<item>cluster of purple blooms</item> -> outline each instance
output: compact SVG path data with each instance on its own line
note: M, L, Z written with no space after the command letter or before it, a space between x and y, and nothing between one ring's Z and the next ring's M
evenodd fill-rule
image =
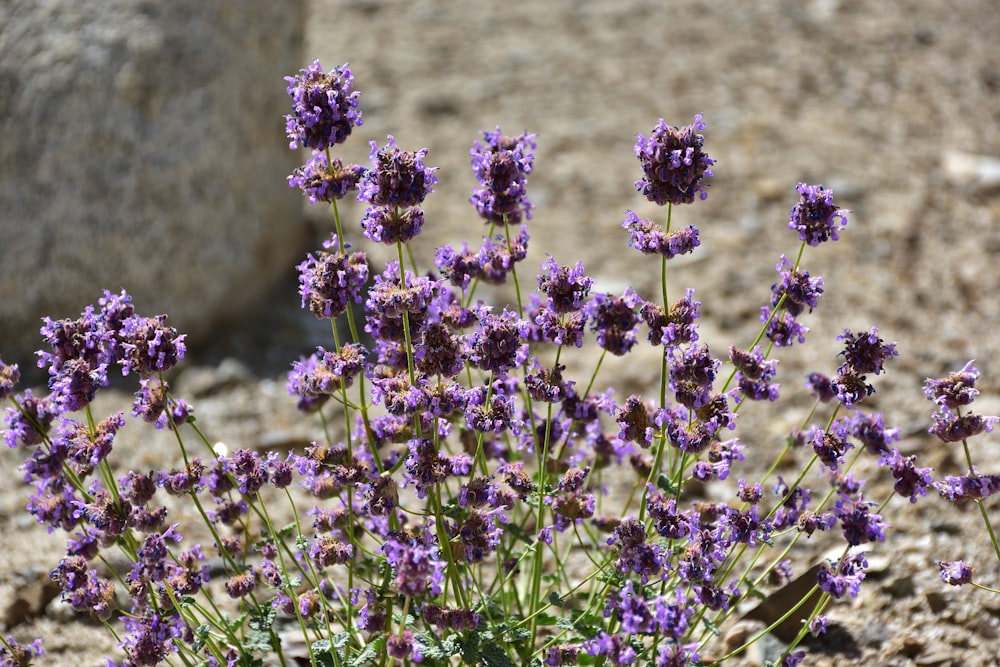
M371 143L371 166L344 165L329 152L362 123L348 65L325 72L317 61L288 82L294 112L285 118L292 146L312 149L312 157L288 179L312 201L333 204L338 230L298 266L301 304L320 319L349 317L353 340L322 348L294 363L286 386L304 413L322 413L330 403L343 407L345 438L284 456L244 449L195 458L181 445L183 463L168 472L115 472L108 460L125 415L94 420L88 407L114 367L140 378L132 415L180 434L193 419L191 407L171 394L166 373L185 355L184 338L158 318L139 317L126 293L107 293L76 320L45 321L39 364L50 372L49 395L15 394L19 369L0 363L0 398L11 398L4 440L29 452L21 471L33 489L27 508L43 526L72 533L65 557L51 573L67 605L106 621L118 614L116 587L123 584L132 602L123 618L123 667L158 664L177 654L185 664L251 664L260 651L279 650L282 623L302 628L316 664L362 664L355 656L384 654L393 660L445 664L455 655L492 664L613 664L693 665L713 655L712 633L761 582L760 574L741 570L740 554L765 550L777 541L839 531L845 555L821 568L816 582L828 599L857 595L868 565L862 545L884 541L888 524L850 471L855 453L875 456L899 494L914 503L932 487L952 502L984 499L1000 490L1000 476L971 474L938 481L895 447L899 432L857 406L875 391L867 377L881 374L897 351L874 330L842 333L842 363L833 377L813 372L806 386L833 411L826 427L806 427L789 439L818 465L826 495L797 481L735 479L731 502L687 502L686 488L734 477L747 447L734 433L744 404L779 400L777 348L804 342L808 330L799 320L818 305L824 282L781 255L757 342L719 359L699 337L700 303L690 288L673 304L647 300L630 288L621 295L595 292L582 264L564 265L548 255L529 300L500 308L475 300L477 283L504 284L527 255L527 176L533 170L535 135L487 131L470 152L478 186L469 200L490 229L478 249L439 247L430 273L405 267L401 248L423 228L422 203L438 180L420 152ZM650 137L638 136L634 151L643 169L637 190L655 204L674 206L705 199L713 160L705 152L702 116L680 129L659 121ZM663 384L658 401L631 394L623 400L565 377L560 355L594 342L601 354L625 355L644 339L662 354ZM949 443L992 429L997 419L961 411L974 400L977 372L970 362L961 372L927 383L927 396L939 406L931 432ZM835 240L848 219L826 188L801 184L789 224L804 246ZM699 247L697 228L672 231L627 211L628 246L666 261ZM374 274L364 252L349 252L335 203L353 192L368 205L360 224L364 237L400 248L399 258ZM579 540L603 573L594 590L562 598L565 570L542 577L543 557L562 558L566 544ZM213 542L181 549L181 526L170 522L164 495L189 498L205 519ZM211 618L194 601L214 586L240 606L253 635ZM630 470L642 499L637 513L604 514L608 480ZM271 525L270 502L295 490L313 504L291 529ZM132 564L115 583L95 563L103 550L121 546ZM42 649L9 639L0 646L0 664L24 664ZM942 580L954 584L971 582L972 568L963 562L939 561ZM566 610L562 634L550 640L538 631L540 614ZM778 582L794 575L787 560L769 568ZM823 633L828 619L817 614L802 632ZM805 655L792 646L781 664L796 665ZM356 324L351 304L363 304L364 318Z

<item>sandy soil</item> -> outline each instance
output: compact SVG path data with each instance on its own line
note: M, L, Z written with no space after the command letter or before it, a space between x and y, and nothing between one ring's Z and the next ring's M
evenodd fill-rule
M824 298L806 323L813 329L809 344L782 357L780 382L797 388L806 370L834 370L838 332L878 326L886 339L898 341L901 356L879 383L874 406L906 434L901 448L944 474L958 474L960 458L926 435L929 406L920 391L921 382L976 359L982 375L980 412L1000 414L1000 302L994 293L1000 277L1000 192L987 160L1000 158L1000 14L991 0L897 1L830 0L542 2L313 0L306 51L327 66L351 62L366 121L342 152L350 161L365 161L370 139L382 143L390 133L404 149L429 148L428 164L440 166L438 191L427 201L425 231L416 244L418 253L440 243L477 242L482 229L467 201L473 183L467 151L482 129L536 132L539 146L529 189L536 208L528 266L537 266L548 251L563 263L582 259L604 289L654 293L658 270L625 247L622 210L658 215L631 187L639 172L631 149L636 132L648 134L660 117L679 126L704 113L706 150L717 162L708 200L675 212L675 223L698 225L704 244L692 261L678 263L670 279L674 288L697 287L709 342L747 344L756 331L759 306L767 299L778 255L797 251L796 237L784 227L797 182L825 183L853 214L841 242L806 252L804 266L827 281ZM940 583L933 559L968 558L983 581L1000 586L1000 571L975 510L929 497L912 508L904 500L886 509L895 528L863 593L830 611L838 630L807 659L811 665L999 665L1000 597ZM286 285L254 317L227 333L211 349L194 351L177 387L191 392L201 422L221 440L258 446L295 446L318 436L316 424L300 420L282 386L281 368L323 339L323 331L296 309L295 285ZM0 619L17 638L46 636L45 665L98 665L115 643L102 628L79 619L47 595L42 582L63 548L63 537L46 535L22 511L26 489L13 473L0 480L0 533L9 559L0 576ZM747 417L744 436L758 444L779 438L801 415L802 402L791 401L786 412ZM124 433L122 466L161 466L167 448L134 428ZM625 394L654 387L648 358L633 354L611 371ZM981 470L1000 472L1000 451L985 437L974 450ZM13 472L19 452L3 451L0 463ZM330 221L307 211L320 238ZM127 395L108 396L100 408L129 403ZM356 204L342 210L348 220L361 216ZM220 371L209 366L226 356L234 358ZM999 520L1000 506L994 498L986 507Z

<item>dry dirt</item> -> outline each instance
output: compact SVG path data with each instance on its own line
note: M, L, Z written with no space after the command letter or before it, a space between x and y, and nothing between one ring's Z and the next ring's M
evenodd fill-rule
M806 252L803 266L826 280L826 293L807 323L813 329L808 345L782 356L780 381L790 395L799 389L804 371L835 369L838 332L876 326L900 351L871 403L906 434L900 448L944 474L959 474L961 458L925 434L930 406L920 392L921 382L976 359L982 372L980 412L1000 414L1000 302L995 293L1000 277L1000 195L994 162L1000 155L1000 13L992 0L863 1L853 0L507 1L312 0L306 53L329 67L349 60L361 92L365 124L342 150L347 160L365 161L370 139L383 143L390 133L404 149L429 148L428 164L440 166L438 191L427 201L425 231L416 244L418 256L437 244L479 240L482 229L467 201L473 183L467 151L482 129L537 132L538 151L528 190L538 210L530 225L533 247L526 266L537 266L549 251L562 263L583 260L601 288L655 294L658 265L627 249L620 223L624 208L659 216L631 187L639 172L631 149L636 132L648 134L660 117L679 126L704 113L706 150L717 162L708 200L674 211L674 223L698 225L704 243L691 260L672 267L671 289L693 286L703 304L704 335L715 348L752 341L779 254L797 251L796 237L784 227L797 182L825 183L853 214L840 242ZM940 583L933 559L968 559L983 582L1000 587L1000 568L986 541L978 512L930 496L914 506L894 501L886 512L895 529L873 555L876 570L859 597L832 607L836 631L806 659L810 665L999 665L1000 596ZM300 420L282 386L286 364L325 339L323 329L298 312L293 281L209 350L194 351L176 385L194 403L203 427L233 446L293 446L320 436L316 423ZM4 451L0 532L8 558L0 576L0 616L18 639L44 635L48 652L37 664L93 666L112 653L114 642L103 629L74 617L57 600L44 605L43 575L57 562L64 540L33 525L23 511L26 489L13 472L20 452ZM781 412L747 417L739 432L751 445L751 461L799 419L804 402L792 400ZM162 439L148 439L137 424L123 432L121 467L172 465L174 455ZM632 355L609 371L623 395L656 387L648 356ZM1000 472L1000 449L989 435L972 444L981 471ZM100 402L97 414L129 401L120 393ZM309 211L319 239L330 221ZM986 508L1000 524L1000 505L995 497ZM342 209L348 221L360 217L360 206ZM816 544L804 561L823 550Z

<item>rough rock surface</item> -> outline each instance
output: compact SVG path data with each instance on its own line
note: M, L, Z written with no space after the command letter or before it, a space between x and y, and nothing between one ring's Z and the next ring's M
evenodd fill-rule
M467 150L482 128L538 132L539 150L529 187L536 209L528 266L537 266L550 251L563 263L581 258L606 290L632 284L641 292L656 289L657 268L626 248L620 221L625 207L656 215L631 188L639 172L631 150L635 132L649 133L659 116L679 125L704 112L706 149L718 161L708 200L676 211L675 223L699 225L705 242L693 261L672 266L672 290L695 286L703 306L705 340L747 344L757 330L759 307L768 297L778 256L798 248L785 224L797 181L828 184L853 215L841 242L805 253L806 268L826 279L826 293L806 323L814 330L807 345L782 356L779 379L789 396L799 389L804 371L835 369L838 332L877 325L886 339L899 341L900 357L878 381L873 404L905 433L900 449L943 474L960 474L962 455L926 435L931 405L921 395L920 383L975 358L983 374L978 409L984 414L1000 414L1000 302L991 293L999 280L1000 200L990 166L1000 154L1000 17L989 0L943 2L835 0L735 0L659 2L467 2L383 0L312 0L306 53L329 66L351 61L366 120L341 154L359 162L366 160L369 139L383 143L390 132L404 149L429 147L428 164L441 166L439 188L427 203L427 224L417 246L477 241L482 228L467 201L472 185ZM934 559L968 559L983 581L998 586L1000 571L975 507L928 497L913 506L898 497L884 510L893 526L886 543L873 545L872 571L859 596L831 607L831 632L811 646L808 665L999 665L1000 599L978 590L948 587L938 579ZM320 424L299 418L282 386L281 365L329 338L313 318L298 311L294 283L211 349L195 354L177 380L177 392L194 402L201 425L230 446L294 448L322 435ZM37 552L60 553L64 539L33 526L22 510L26 489L13 472L2 480L5 514L0 522L0 538L10 545L30 533L30 548L14 550L0 576L0 599L17 638L48 637L43 665L97 665L114 644L103 629L74 619L57 600L37 613L46 595L35 579L46 567ZM778 414L749 410L740 417L740 434L751 448L747 466L760 466L810 406L792 399ZM167 438L147 438L142 428L128 427L121 435L122 467L168 467L178 462ZM656 364L637 352L605 372L622 394L653 391ZM983 471L1000 472L995 435L974 442L976 461ZM802 573L832 545L818 536L791 554ZM764 641L752 657L731 663L748 666L773 655L773 645ZM127 408L129 396L104 397L97 413ZM886 481L873 478L866 489L873 499L886 496ZM726 637L733 641L758 627L750 620ZM0 462L12 471L20 453L3 451ZM343 206L345 219L360 218L361 207ZM986 506L996 522L1000 509L995 497ZM310 213L323 234L329 219ZM240 360L212 369L225 354Z
M0 337L8 359L30 355L42 316L74 317L105 288L117 292L124 287L153 312L170 312L171 321L199 340L263 295L301 249L304 229L297 214L299 201L283 179L296 163L281 133L286 102L281 78L297 67L302 57L304 4L300 0L278 3L142 2L57 0L43 3L19 1L0 4L0 240L4 260L0 266Z

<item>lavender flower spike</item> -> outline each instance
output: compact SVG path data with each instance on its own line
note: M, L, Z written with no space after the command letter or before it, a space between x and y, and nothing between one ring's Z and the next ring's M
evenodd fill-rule
M853 211L837 208L833 201L833 192L820 185L808 185L800 182L796 189L800 196L800 202L791 210L788 228L797 231L801 240L811 246L816 246L828 240L839 240L837 232L848 224L847 214Z
M292 98L292 114L286 115L286 134L291 141L289 147L293 150L302 146L322 151L333 145L344 142L355 126L363 125L361 114L357 109L359 92L351 92L353 77L347 63L325 73L317 59L307 69L301 70L299 76L285 78L289 83L286 91Z
M661 117L649 138L639 134L633 151L642 164L644 178L635 182L637 189L649 200L659 205L672 204L691 204L696 195L703 200L707 198L706 184L701 181L713 175L710 167L716 162L701 150L705 139L698 132L705 129L706 125L702 120L702 114L697 114L692 124L679 128L668 126Z
M502 223L517 224L524 219L530 219L533 206L526 196L527 175L532 171L534 155L533 151L536 147L535 134L523 133L517 137L504 136L498 126L494 132L484 131L484 142L476 141L471 150L473 172L482 187L474 191L470 200L480 215L489 223Z

